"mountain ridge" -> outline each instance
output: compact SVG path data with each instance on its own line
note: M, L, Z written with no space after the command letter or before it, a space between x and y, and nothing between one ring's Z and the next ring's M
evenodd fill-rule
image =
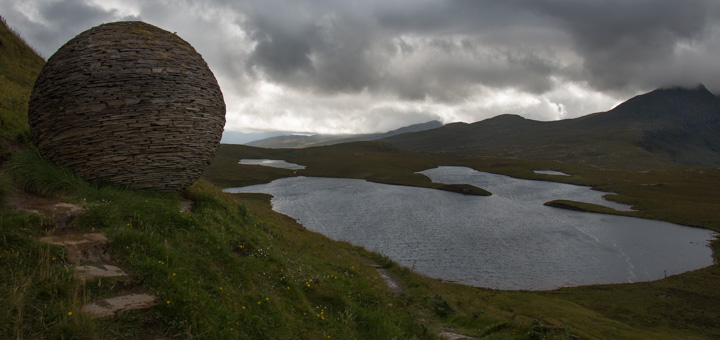
M656 90L633 97L610 110L591 114L573 119L545 122L531 120L513 115L502 115L470 124L455 123L431 130L389 137L381 140L405 150L436 153L454 153L467 156L495 156L562 161L615 167L644 169L681 164L720 167L720 99L701 84L693 88L674 87Z
M443 125L440 121L434 120L428 122L410 125L382 133L366 134L328 135L319 134L315 135L285 135L266 138L244 144L246 145L267 148L301 148L332 145L342 143L361 141L368 141L380 139L400 134L426 130L439 127Z

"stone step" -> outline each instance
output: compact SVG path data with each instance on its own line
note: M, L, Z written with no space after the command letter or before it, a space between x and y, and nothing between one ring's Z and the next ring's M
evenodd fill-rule
M180 202L180 212L183 213L187 212L191 212L193 207L193 201L189 200L183 200L181 201Z
M86 281L91 280L97 278L109 278L122 277L129 276L122 269L116 266L105 264L97 264L93 265L82 265L74 267L75 275L79 280Z
M72 234L68 234L54 235L41 238L41 242L57 245L64 247L66 251L66 258L69 263L97 263L111 261L107 249L107 239L104 234L100 233Z
M479 340L479 339L472 337L460 334L455 332L455 330L451 328L443 328L439 330L439 335L442 339L447 340Z
M148 294L129 294L127 295L119 296L105 299L92 303L86 305L82 307L82 311L90 314L96 318L100 318L113 317L121 313L133 310L138 310L150 308L155 305L157 299L155 296Z

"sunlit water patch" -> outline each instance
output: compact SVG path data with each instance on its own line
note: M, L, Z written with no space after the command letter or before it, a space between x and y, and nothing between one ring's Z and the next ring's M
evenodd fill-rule
M240 164L251 165L258 165L279 168L289 169L294 170L298 170L305 169L305 166L287 162L283 160L259 159L243 159L239 161Z
M551 170L534 170L533 172L537 174L555 175L560 176L571 176L568 174L563 172Z
M265 185L227 189L228 192L262 192L274 195L272 202L274 210L295 218L307 228L337 240L344 240L384 254L400 264L429 276L471 285L503 289L523 289L538 290L577 285L645 281L659 279L665 270L671 275L712 265L712 253L707 244L714 234L710 231L643 219L571 211L543 206L544 202L556 199L565 199L612 206L612 202L602 200L602 193L584 187L548 182L523 180L456 167L442 167L421 172L437 183L468 183L488 190L494 194L488 197L469 196L437 190L380 184L354 179L316 178L297 177L281 179Z

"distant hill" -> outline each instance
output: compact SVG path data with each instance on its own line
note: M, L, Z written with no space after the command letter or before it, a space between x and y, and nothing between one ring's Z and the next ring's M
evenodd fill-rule
M720 99L700 84L695 88L674 88L660 89L632 98L609 111L596 113L575 119L547 122L529 120L513 115L503 115L471 124L461 123L449 124L437 129L388 137L381 140L403 149L435 153L451 153L476 156L496 156L563 161L625 168L642 169L678 164L720 167Z
M287 135L268 138L246 143L246 145L267 148L301 148L319 146L331 145L349 142L362 141L371 141L405 133L421 131L437 128L443 125L440 121L431 121L424 123L411 125L387 132L374 134L340 135Z

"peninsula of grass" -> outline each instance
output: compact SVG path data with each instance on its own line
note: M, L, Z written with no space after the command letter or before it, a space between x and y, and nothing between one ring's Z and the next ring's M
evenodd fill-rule
M544 203L545 206L569 210L584 212L593 212L597 213L618 215L625 216L633 216L633 212L617 211L617 210L600 205L590 203L573 201L571 200L553 200L548 202Z
M490 196L493 194L488 191L469 184L442 184L435 187L438 189L451 192L459 193L464 195L481 196Z

